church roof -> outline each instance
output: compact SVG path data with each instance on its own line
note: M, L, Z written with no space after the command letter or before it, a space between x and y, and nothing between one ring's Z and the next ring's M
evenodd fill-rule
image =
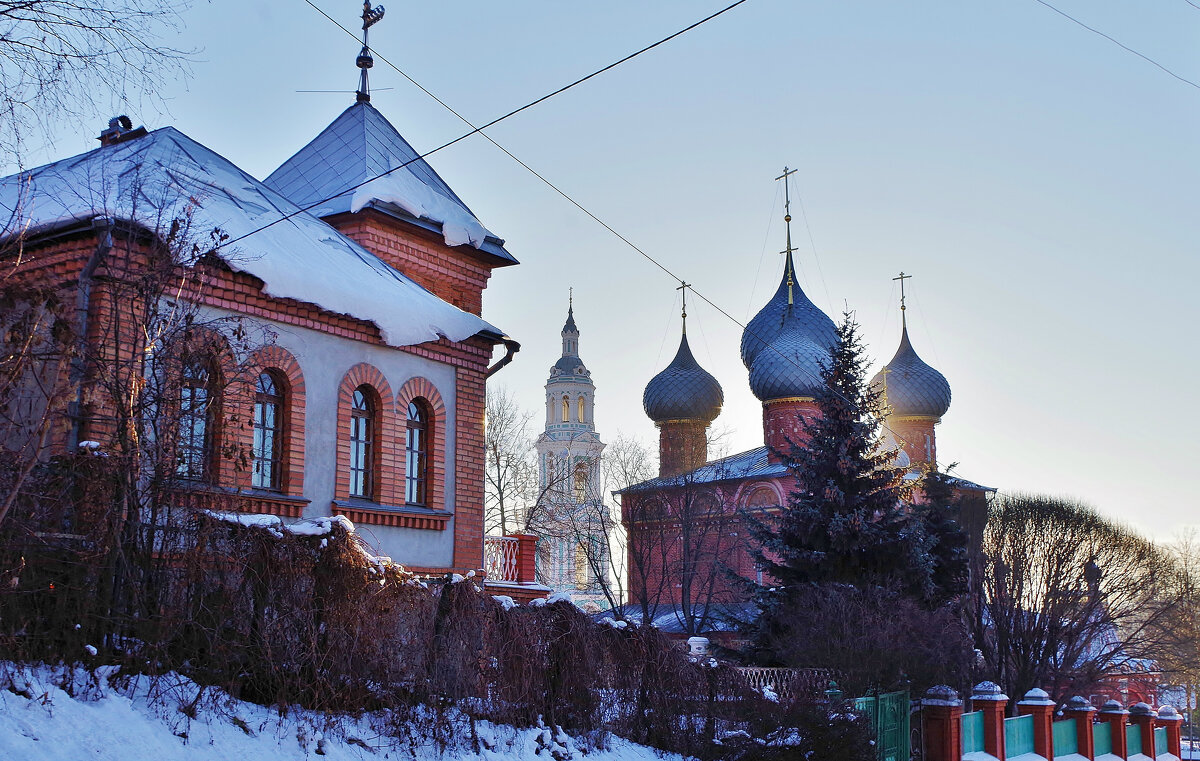
M872 387L885 394L890 415L941 418L949 408L951 401L951 390L947 380L941 373L921 360L912 346L905 325L903 329L900 345L895 355L881 371L875 375L871 382Z
M0 212L31 234L85 223L97 217L112 217L149 228L190 217L191 229L203 235L218 229L234 240L248 236L219 252L230 268L261 279L267 295L312 303L324 309L376 323L388 345L405 346L436 340L440 335L457 342L482 332L502 334L491 324L438 298L356 243L223 158L170 126L0 180Z
M644 390L643 403L646 414L656 423L672 420L702 420L709 423L719 415L723 402L723 391L717 380L700 366L692 354L685 333L682 337L677 354L669 365L650 380Z
M301 207L318 204L310 210L318 218L345 212L356 212L367 206L372 206L442 235L449 246L469 245L501 259L507 264L516 264L516 259L504 249L503 241L484 227L466 205L381 113L368 102L358 102L345 110L316 137L266 178L265 184Z
M786 256L784 272L776 292L768 302L745 327L740 346L742 360L747 369L751 369L755 359L762 351L785 327L799 331L818 346L827 349L837 342L837 331L834 322L809 299L795 280L792 257L790 253ZM789 289L792 296L789 316ZM789 286L789 276L792 282Z
M772 462L768 456L768 448L763 446L748 451L712 461L690 472L671 477L659 477L629 486L617 493L652 491L663 488L676 488L687 485L756 478L778 477L788 474L788 467L780 462Z

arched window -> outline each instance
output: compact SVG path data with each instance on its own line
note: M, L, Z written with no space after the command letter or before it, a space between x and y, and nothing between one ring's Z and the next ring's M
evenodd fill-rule
M253 432L251 481L253 487L278 491L282 489L282 470L281 466L284 398L281 386L271 373L263 372L257 378L252 419Z
M212 374L207 364L199 361L191 360L184 363L180 392L179 419L176 474L184 478L194 480L206 480L211 474L212 432Z
M568 397L564 395L562 399L562 407L561 418L562 422L568 422L570 409L569 401Z
M427 476L429 437L429 414L423 400L414 400L408 405L406 445L406 503L424 506L427 502Z
M578 421L582 423L586 421L585 412L585 397L581 395L578 398L578 409L577 411Z
M578 462L575 468L574 475L574 503L581 504L587 500L588 472L588 466L586 462Z
M376 413L373 388L363 385L354 390L351 410L350 443L350 496L371 499L374 495L374 434L376 422Z

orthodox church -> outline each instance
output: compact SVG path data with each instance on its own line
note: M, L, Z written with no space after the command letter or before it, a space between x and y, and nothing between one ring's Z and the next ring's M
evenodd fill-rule
M538 581L557 592L570 592L573 602L587 610L601 610L610 606L600 588L611 567L605 531L610 527L609 513L603 499L601 473L602 454L605 446L595 429L594 410L595 385L579 353L580 332L575 322L572 298L562 332L562 355L551 368L545 387L545 429L535 443L539 464L539 497L532 528L539 536Z
M815 399L822 384L821 369L838 337L833 320L810 301L796 280L790 231L790 213L784 213L788 228L783 273L777 290L744 329L740 349L752 392L762 403L763 447L709 462L707 430L720 413L724 394L717 380L697 363L688 346L685 303L681 341L673 361L645 385L643 409L659 430L660 476L622 490L622 518L628 532L631 609L655 617L660 626L698 632L720 625L713 609L744 602L725 570L762 582L740 514L744 511L766 512L783 506L797 482L781 455L806 440L805 424L819 414ZM910 469L914 478L937 465L935 427L950 408L951 392L946 378L916 355L904 321L898 351L870 383L885 395L888 444L897 450L897 464ZM982 494L990 489L959 479L955 488Z
M271 339L240 355L223 334L212 337L216 355L188 358L173 406L179 410L178 501L196 506L275 516L286 523L302 518L346 516L378 551L419 572L475 571L483 566L483 427L485 379L509 361L519 345L482 317L482 294L493 271L518 262L369 100L367 30L384 12L365 4L363 44L356 101L262 182L171 126L151 131L114 118L91 151L0 180L0 212L13 223L3 234L13 278L79 294L79 334L131 367L153 354L136 334L114 332L137 308L121 301L122 285L140 276L138 265L167 246L164 225L188 219L193 230L219 231L227 242L199 261L185 263L197 287L184 294L201 318L233 318ZM76 404L48 436L50 455L90 442L101 448L113 437L116 416L83 373ZM507 349L505 357L490 366L495 347Z

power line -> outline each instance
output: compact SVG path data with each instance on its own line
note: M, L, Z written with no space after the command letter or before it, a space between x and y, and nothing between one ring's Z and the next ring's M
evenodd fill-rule
M495 120L477 128L465 117L407 74L377 50L372 48L373 54L469 127L471 131L464 136L422 155L427 156L468 136L478 134L485 139L573 206L628 246L675 281L684 282L683 278L642 249L598 216L488 135L482 131L501 120ZM666 38L622 59L618 63L626 61L738 6L747 0L738 1ZM692 286L692 293L745 332L746 325ZM774 350L783 360L809 375L811 380L821 381L811 371L773 347L764 339L764 349ZM348 35L357 40L358 36L309 0L304 1ZM881 427L899 441L906 441L899 433L889 427L881 417ZM595 75L593 74L557 91L561 92ZM845 402L857 408L853 401L833 390ZM510 113L514 114L529 107L525 106ZM611 69L615 64L599 71Z
M337 195L342 195L408 166L413 163L458 143L484 130L548 100L686 33L748 1L738 0L732 4L624 57L482 125L462 135L374 177L369 178L343 190ZM225 242L218 249L230 245L327 202L332 199L322 199L249 232ZM310 0L304 1L344 31L350 32ZM435 96L437 101L469 125L468 121ZM409 77L388 61L391 66L412 82ZM434 97L422 86L421 90Z
M1178 74L1151 58L1129 47L1103 32L1090 26L1043 0L1034 0L1037 2L1085 29L1106 39L1128 52L1133 54L1146 61L1178 80L1200 90L1200 84ZM1189 4L1196 6L1191 0L1186 0Z

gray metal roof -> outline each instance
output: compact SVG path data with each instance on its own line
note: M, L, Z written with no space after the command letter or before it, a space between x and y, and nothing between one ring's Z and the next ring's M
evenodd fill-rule
M821 376L823 365L830 361L830 349L826 346L820 345L813 339L800 321L793 316L786 316L783 329L757 354L751 366L749 381L752 392L761 401L799 397L817 397L824 382Z
M875 375L871 382L872 387L885 394L890 414L904 416L920 416L940 418L945 414L951 404L951 390L947 380L941 373L921 360L913 348L905 327L902 332L900 345L895 355L881 371Z
M474 218L473 214L466 205L381 113L367 102L358 102L348 108L318 135L264 180L266 185L301 207L319 204L310 211L318 217L351 211L352 188L396 168L394 174L409 173L430 191ZM414 216L392 203L372 202L373 206L431 230L440 232L443 220ZM511 263L517 260L504 249L502 240L489 233L478 248Z
M665 369L652 378L644 389L643 402L645 413L655 422L674 420L700 420L711 422L719 415L723 402L723 391L717 380L697 363L690 350L685 333L675 357Z
M788 275L795 272L790 252L786 258L784 271L777 292L746 326L741 341L741 356L744 364L749 370L758 354L785 328L785 320L789 317L788 290ZM798 284L794 282L791 286L792 298L790 329L798 329L819 347L832 347L837 341L836 326L830 318L810 301Z
M689 485L755 478L777 477L788 474L788 468L784 463L769 461L767 447L763 446L744 452L710 462L692 471L673 477L660 477L629 486L617 493L652 491L663 488L676 488Z

